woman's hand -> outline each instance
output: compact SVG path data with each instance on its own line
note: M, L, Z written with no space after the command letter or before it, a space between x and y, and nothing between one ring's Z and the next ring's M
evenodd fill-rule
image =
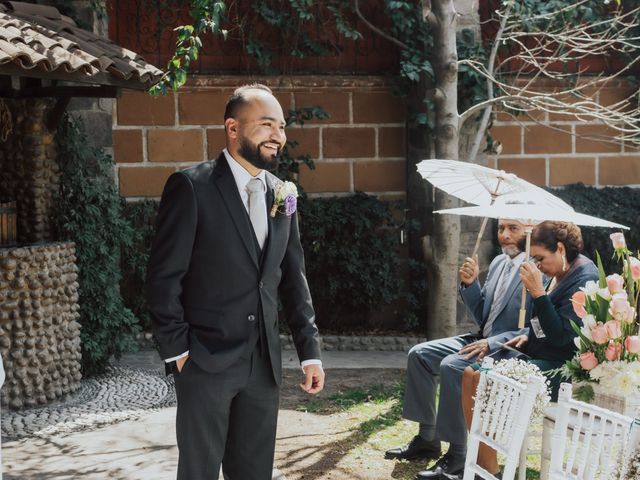
M527 261L522 263L520 270L520 278L522 283L529 292L533 298L537 298L546 294L542 281L542 274L533 261Z
M525 346L528 341L528 336L526 335L520 335L515 337L507 342L505 342L505 345L513 348L520 349Z

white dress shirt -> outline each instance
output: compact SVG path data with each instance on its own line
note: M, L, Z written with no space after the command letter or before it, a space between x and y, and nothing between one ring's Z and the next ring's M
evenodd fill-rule
M260 178L264 187L264 191L266 196L266 172L261 169L256 177L254 177L241 165L233 158L226 148L222 150L226 158L234 179L244 206L248 214L249 211L249 194L246 187L247 187L248 182L254 178ZM321 365L323 363L318 359L311 359L301 362L301 367L303 368L308 365L315 364ZM165 360L168 363L189 355L189 351L187 351L182 354ZM268 215L265 209L265 217Z

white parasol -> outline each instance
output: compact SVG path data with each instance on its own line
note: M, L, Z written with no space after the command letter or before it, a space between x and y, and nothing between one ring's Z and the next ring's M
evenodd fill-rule
M626 226L596 217L576 212L573 209L569 210L559 209L533 203L505 203L500 201L490 205L457 208L435 211L439 214L451 214L490 218L501 218L518 220L524 225L526 236L526 258L529 258L530 251L531 233L535 225L544 221L560 221L571 222L578 225L609 228L630 229ZM523 285L519 324L519 328L523 328L526 311L525 307L526 299L526 290Z
M475 205L486 206L492 205L498 198L505 202L509 201L530 202L553 209L560 209L573 211L572 207L554 195L518 177L514 174L467 162L448 160L429 159L421 162L417 165L417 169L421 176L438 188L453 196ZM476 254L487 223L487 216L483 221L473 250L472 257Z

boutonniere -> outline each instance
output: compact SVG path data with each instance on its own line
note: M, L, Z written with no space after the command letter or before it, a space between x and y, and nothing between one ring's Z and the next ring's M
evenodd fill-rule
M275 217L276 212L280 211L286 215L289 216L296 212L298 192L295 184L289 181L277 183L274 187L274 202L271 211L271 217Z

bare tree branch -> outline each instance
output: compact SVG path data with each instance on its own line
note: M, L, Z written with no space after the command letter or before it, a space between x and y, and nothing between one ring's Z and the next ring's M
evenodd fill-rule
M359 6L359 0L354 0L354 9L359 19L369 28L374 32L379 35L391 42L404 49L409 49L409 47L405 44L396 38L388 34L377 27L370 22L361 12Z

